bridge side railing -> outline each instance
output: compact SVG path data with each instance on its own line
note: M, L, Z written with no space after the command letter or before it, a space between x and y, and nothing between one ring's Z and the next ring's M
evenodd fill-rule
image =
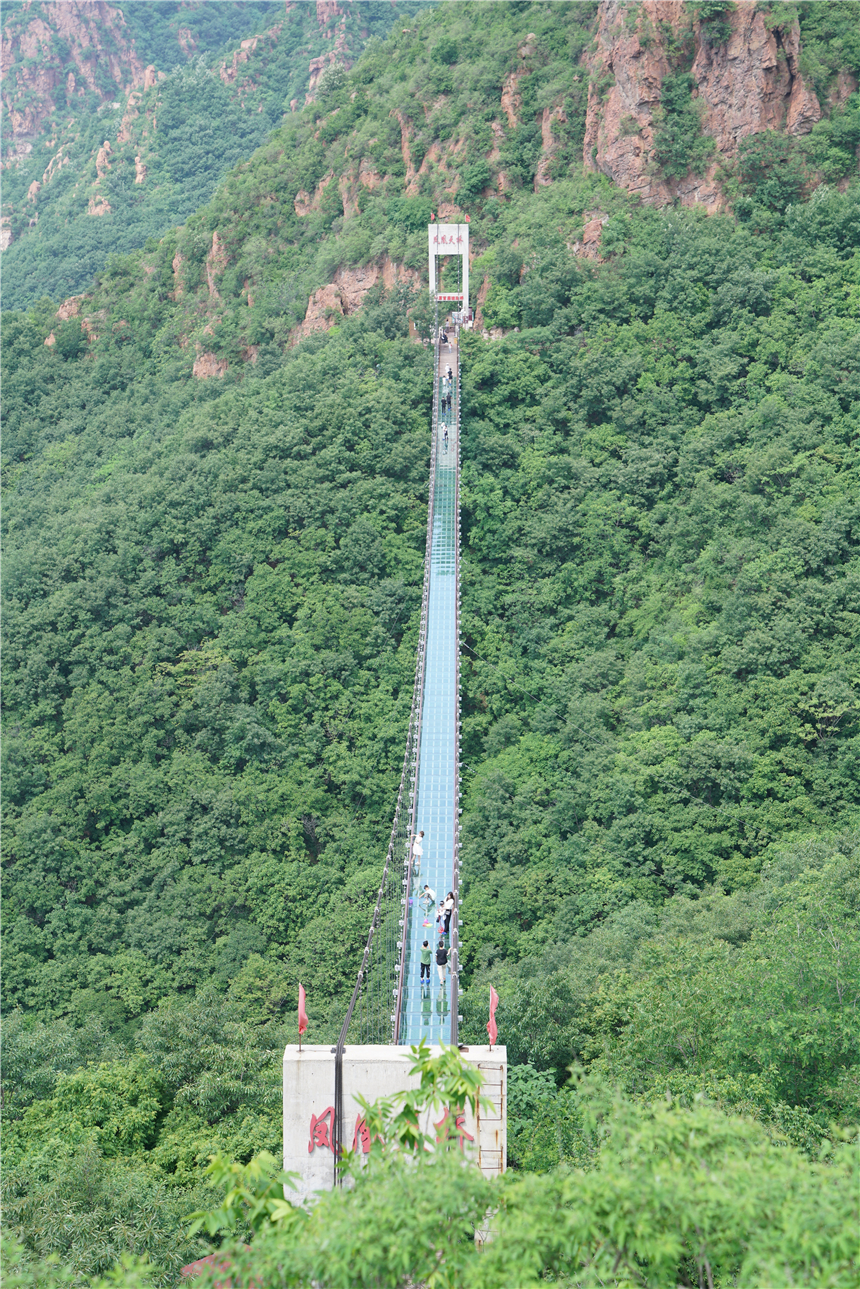
M460 484L461 450L461 380L460 347L458 342L456 354L456 396L457 418L456 437L457 457L455 475L455 511L456 515L455 562L456 605L455 612L456 664L455 747L454 768L453 857L453 881L454 907L451 920L451 1044L458 1044L459 1008L459 919L460 897L459 867L460 827L460 745L461 741L460 680L461 628L460 622L461 600L460 571Z

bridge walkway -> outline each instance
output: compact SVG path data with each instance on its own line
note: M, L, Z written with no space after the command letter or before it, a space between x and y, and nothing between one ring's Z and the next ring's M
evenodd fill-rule
M425 911L419 896L426 882L435 894L437 906L455 886L455 829L457 805L458 705L458 636L459 368L456 342L452 338L448 346L439 344L436 374L437 392L433 432L437 437L426 650L415 820L416 832L424 830L423 853L409 893L406 952L399 1042L412 1045L424 1037L432 1044L451 1041L451 976L440 985L435 959L439 936L436 931L436 908ZM425 938L434 952L429 986L420 980L420 952ZM447 392L451 394L450 411L442 404ZM445 382L446 368L452 368L452 381ZM449 951L456 932L452 921ZM447 426L448 442L444 444L444 430Z

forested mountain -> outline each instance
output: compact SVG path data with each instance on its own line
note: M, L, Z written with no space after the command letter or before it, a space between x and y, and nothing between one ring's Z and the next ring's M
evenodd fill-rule
M464 1038L481 1040L487 984L498 987L500 1032L511 1053L511 1159L520 1170L611 1167L580 1091L562 1086L571 1061L620 1085L630 1107L674 1096L681 1118L699 1097L758 1122L741 1155L776 1159L811 1188L811 1163L857 1119L860 1033L858 421L860 410L857 4L656 6L441 4L319 77L310 103L269 119L273 129L184 224L132 254L111 254L82 295L4 313L4 945L7 1220L34 1259L58 1251L86 1281L128 1251L149 1254L164 1285L206 1244L177 1235L187 1212L208 1202L203 1167L215 1150L242 1161L280 1144L279 1059L300 978L307 988L312 1041L330 1041L341 1019L384 857L411 697L426 517L430 373L425 229L432 212L469 217L479 318L463 346ZM716 131L718 91L742 34L764 70L746 97L744 122ZM620 123L646 56L665 97ZM199 61L146 91L165 96L173 76L224 87ZM828 1282L791 1264L797 1284L851 1284L850 1253Z
M226 0L102 2L13 0L3 8L3 246L4 307L23 307L42 296L62 297L84 289L110 253L133 251L186 219L210 198L220 178L264 141L286 113L298 107L329 65L350 66L369 38L385 36L393 24L428 6L425 0L361 0L342 8L329 0Z

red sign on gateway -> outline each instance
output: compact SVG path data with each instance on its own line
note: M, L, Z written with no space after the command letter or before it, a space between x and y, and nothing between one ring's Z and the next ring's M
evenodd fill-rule
M318 1116L311 1114L310 1127L310 1138L308 1146L308 1153L313 1153L315 1148L327 1148L333 1152L334 1106L329 1106Z

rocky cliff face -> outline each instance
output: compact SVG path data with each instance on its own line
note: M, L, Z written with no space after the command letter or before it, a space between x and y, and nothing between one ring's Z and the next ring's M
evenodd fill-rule
M721 209L724 199L716 176L720 163L735 156L741 138L769 129L783 129L793 134L807 133L821 116L821 108L812 90L805 84L799 68L800 33L797 19L789 13L783 25L770 23L754 3L742 1L724 15L729 25L728 39L715 39L711 28L695 19L689 7L677 0L644 0L634 7L619 0L601 0L596 50L590 60L591 75L584 152L584 165L600 171L648 202L661 203L678 199L684 204L704 203L711 210ZM683 66L688 66L702 115L702 131L716 142L713 162L699 175L667 180L655 164L654 147L664 80Z
M103 102L143 82L145 70L134 50L121 11L100 0L66 0L34 6L26 0L18 12L4 23L2 42L2 99L6 122L4 145L5 162L12 162L29 153L47 118L59 107L65 106L93 91Z

